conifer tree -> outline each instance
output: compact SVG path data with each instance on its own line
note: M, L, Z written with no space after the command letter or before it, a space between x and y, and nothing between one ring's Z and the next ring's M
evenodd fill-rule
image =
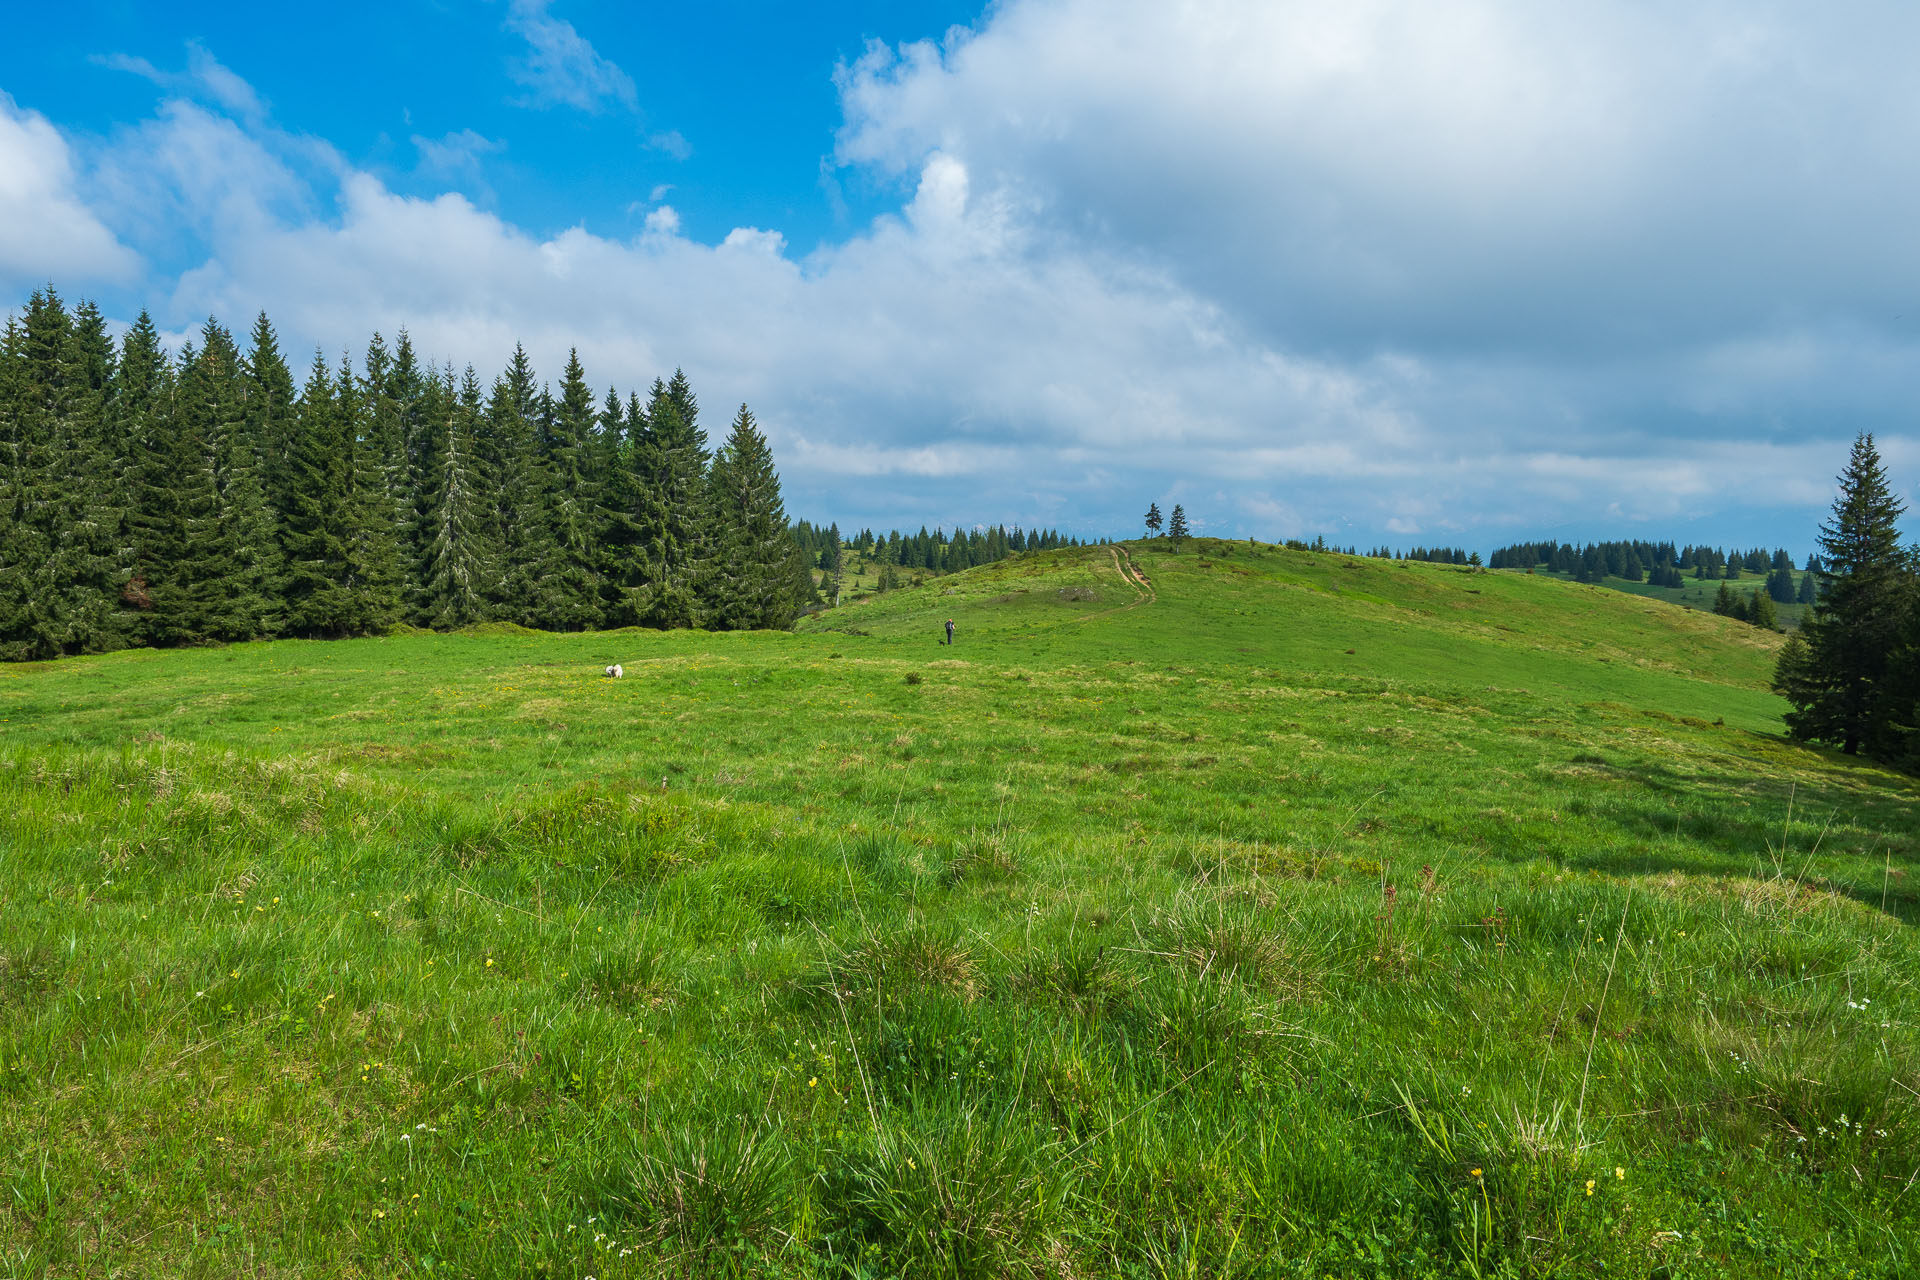
M548 486L542 506L548 523L546 562L534 586L531 614L535 625L551 630L576 631L600 624L602 617L600 567L602 526L596 480L599 474L594 401L576 351L572 351L563 374L560 398L543 404L540 440L544 464L540 471Z
M456 390L449 373L428 401L434 410L419 455L430 468L422 501L425 542L416 574L419 585L413 612L423 625L439 629L458 628L481 620L487 615L497 569L497 551L493 541L495 507L477 450L484 410L479 380L470 365Z
M1186 517L1183 508L1180 504L1176 504L1169 519L1168 526L1168 536L1177 550L1180 543L1187 538L1189 531Z
M85 307L74 316L51 289L34 293L21 320L7 333L0 446L7 475L0 483L0 554L0 651L11 657L43 658L111 646L116 638L121 557L117 556L121 522L112 462L107 451L107 417L112 357L97 312Z
M258 314L250 334L250 348L244 365L246 418L246 430L259 452L261 484L277 528L287 512L290 477L287 456L291 441L296 393L292 374L278 346L277 336L265 312Z
M797 580L793 562L800 554L790 534L771 452L748 407L742 404L725 442L712 463L710 484L714 555L712 562L709 625L725 630L785 628L795 617Z
M351 599L350 541L353 535L352 504L355 486L350 421L338 403L336 383L321 353L317 352L292 416L284 459L285 507L280 525L287 629L293 635L316 637L349 635L358 614Z
M17 319L9 317L0 345L0 659L12 661L48 656L40 637L31 567L47 555L46 543L29 517L34 479L31 468L39 456L30 419L28 375L23 327Z
M240 355L231 335L211 318L202 328L200 345L191 364L181 370L174 409L175 457L187 494L172 532L176 541L160 599L168 603L161 616L173 621L175 642L254 639L273 633L279 626L277 602L278 554L271 516L258 472L258 456L248 432L245 381Z
M1891 666L1912 610L1913 573L1899 542L1898 523L1903 507L1888 483L1870 432L1857 437L1828 521L1820 528L1826 589L1801 628L1810 653L1802 670L1776 672L1776 684L1795 706L1784 718L1796 737L1838 744L1844 752L1890 756L1900 749L1895 723L1907 720L1906 709L1891 705L1889 685L1900 683Z
M61 360L61 373L66 389L59 448L64 460L62 531L54 540L63 561L56 569L66 592L72 630L68 640L68 652L108 650L126 642L120 600L130 573L128 492L125 488L114 347L96 305L84 300L75 308Z
M695 626L699 623L707 559L705 537L709 524L706 508L708 458L703 431L684 414L698 410L683 373L676 371L672 385L656 380L646 414L649 439L640 467L641 506L635 517L640 534L640 585L633 591L633 613L639 624L663 628Z
M1156 502L1150 502L1144 521L1148 537L1156 537L1160 535L1163 525L1162 516Z
M495 580L494 617L534 626L532 607L538 595L538 581L551 562L551 524L545 512L550 487L535 433L540 407L531 364L523 348L517 345L506 374L494 384L488 407L485 464L495 478L496 522L501 571Z
M348 630L354 635L385 631L399 619L402 602L403 570L391 481L393 467L387 451L390 440L389 429L378 424L366 384L356 377L349 361L343 358L338 374L335 397L340 437L349 458L345 580Z
M117 373L119 386L115 401L122 421L119 430L122 480L128 503L127 531L129 576L122 590L122 606L127 618L127 633L135 643L154 644L154 602L150 587L162 574L169 476L164 461L173 404L173 372L150 316L143 310L123 339Z

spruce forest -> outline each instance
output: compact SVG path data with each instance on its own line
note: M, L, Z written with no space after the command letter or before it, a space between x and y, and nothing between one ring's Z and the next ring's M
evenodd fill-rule
M595 397L577 357L569 360L556 391L540 384L523 348L489 387L474 372L425 367L403 331L393 346L375 334L360 365L316 356L299 386L264 313L254 324L245 353L216 320L171 359L144 312L116 349L95 306L66 307L52 289L35 293L0 348L0 655L31 659L135 645L167 646L282 636L337 637L381 632L400 622L439 629L495 620L562 632L619 624L737 629L787 625L813 594L811 577L791 536L770 451L744 404L719 449L710 451L688 379L656 380L647 395Z
M575 353L555 390L540 382L523 347L489 386L474 372L424 364L403 329L392 346L375 333L358 365L316 354L300 386L265 313L255 321L245 350L212 318L177 355L169 355L145 312L117 345L93 303L68 308L51 287L35 293L0 341L0 660L38 659L125 647L381 633L399 624L442 630L491 621L561 632L621 626L778 629L821 601L812 569L831 571L826 532L788 522L769 445L743 403L718 450L709 449L695 393L681 371L647 392L596 396ZM914 573L943 573L1073 541L1050 531L928 534L861 534L860 544Z

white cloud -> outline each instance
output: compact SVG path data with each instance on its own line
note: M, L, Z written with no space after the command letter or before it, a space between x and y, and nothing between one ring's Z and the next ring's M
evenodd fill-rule
M1893 158L1920 150L1920 87L1902 53L1920 36L1920 9L1887 2L1838 11L1724 0L1678 6L1379 0L1164 4L1161 0L1014 0L993 10L980 31L892 50L877 47L839 76L848 117L838 147L844 161L914 175L935 151L956 158L982 187L1013 190L1038 219L1163 261L1192 287L1231 306L1269 340L1326 349L1640 347L1720 339L1728 327L1873 304L1896 312L1920 283L1920 179Z
M140 268L139 258L105 226L76 189L73 158L66 140L41 114L19 108L11 97L0 91L0 287L7 288L9 301L27 290L55 281L68 280L93 284L130 281Z
M588 111L599 111L609 101L632 113L639 108L634 82L622 69L599 53L570 23L547 12L553 0L509 0L506 28L528 41L527 53L509 64L509 73L516 82L531 90L530 105L565 105Z
M105 55L94 59L98 64L137 75L172 93L205 99L226 110L252 121L263 119L267 109L251 84L220 62L196 40L187 42L188 66L181 72L164 72L146 59L124 54Z
M454 183L490 203L493 195L492 188L485 175L484 158L504 150L505 142L486 137L471 129L465 129L434 139L412 134L410 139L420 156L419 172L424 176Z
M203 261L174 283L167 323L270 312L292 345L339 347L406 324L424 352L493 373L519 340L549 376L575 345L595 381L634 389L683 364L712 412L748 400L774 440L796 513L872 523L991 519L1125 533L1151 497L1211 531L1372 541L1389 533L1476 544L1604 524L1683 535L1691 521L1718 520L1712 538L1805 544L1853 429L1879 429L1888 461L1920 457L1909 409L1920 397L1920 313L1900 319L1920 282L1920 182L1888 158L1913 153L1920 95L1894 53L1920 20L1889 6L1879 28L1770 4L1670 8L1355 0L1353 4L1003 0L971 34L869 54L839 76L846 114L840 162L900 183L898 209L799 259L776 228L737 227L712 245L693 241L657 187L638 235L534 234L483 208L480 134L415 139L424 170L459 189L429 200L401 195L317 143L180 100L117 140L82 178L94 223L201 244ZM522 71L543 101L633 107L633 84L542 4L518 0L509 16L535 51Z
M660 151L674 159L684 161L692 156L692 147L686 138L677 130L652 133L647 140L647 144L650 149Z

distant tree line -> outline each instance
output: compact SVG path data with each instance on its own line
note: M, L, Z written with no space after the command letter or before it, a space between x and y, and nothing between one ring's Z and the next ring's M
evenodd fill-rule
M1366 556L1373 558L1468 566L1481 566L1481 559L1478 553L1470 553L1461 548L1451 548L1414 546L1403 551L1385 546L1369 549Z
M1745 575L1764 576L1766 592L1775 603L1813 603L1812 577L1806 577L1796 586L1791 555L1783 549L1722 550L1714 547L1634 540L1579 545L1552 541L1516 544L1495 550L1487 560L1491 568L1539 569L1571 576L1581 582L1596 582L1611 577L1673 589L1683 588L1688 577L1698 580L1739 580ZM1818 557L1808 557L1807 570L1818 570Z
M1781 652L1773 684L1793 706L1784 719L1795 737L1832 744L1912 771L1920 771L1920 547L1901 545L1898 524L1904 508L1887 479L1871 434L1857 437L1828 521L1820 531L1822 591L1809 616Z
M830 595L844 573L844 558L849 550L880 566L878 589L890 590L900 585L900 569L912 576L936 576L996 562L1015 554L1082 545L1079 540L1052 530L1025 530L998 525L970 532L958 527L950 537L940 528L930 532L923 525L916 535L894 530L881 535L868 528L846 538L835 523L821 528L802 520L794 526L794 537L807 561L822 572Z
M559 631L626 625L731 629L785 626L817 597L804 553L789 527L768 442L743 404L719 449L710 451L693 390L681 372L639 393L594 395L576 353L553 388L539 381L523 348L489 385L474 372L424 364L403 330L391 346L376 333L359 365L316 356L298 388L266 315L255 320L245 351L215 319L171 355L145 312L116 345L91 302L69 309L51 288L34 294L0 339L0 658L29 659L129 646L368 634L402 623L444 629L492 619Z

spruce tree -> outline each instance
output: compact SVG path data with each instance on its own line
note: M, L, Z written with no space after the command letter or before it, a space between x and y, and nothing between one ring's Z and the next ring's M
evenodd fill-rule
M120 468L128 505L127 530L129 577L122 589L122 604L128 637L136 644L157 644L152 584L161 576L169 480L164 460L174 398L173 371L150 316L143 310L123 339L117 373L119 385L115 399L120 417Z
M120 604L131 571L128 531L128 495L124 480L122 427L116 402L115 352L101 313L93 303L84 300L75 308L61 359L61 372L66 391L60 425L60 451L64 460L61 529L54 542L62 561L59 573L70 619L69 652L98 651L118 647L127 641Z
M1838 744L1847 754L1892 755L1899 747L1895 721L1904 718L1889 701L1890 661L1899 648L1912 606L1913 575L1899 541L1898 524L1903 508L1888 483L1870 432L1857 437L1828 521L1821 528L1825 591L1801 629L1810 651L1805 671L1775 676L1795 708L1786 715L1788 729L1799 738Z
M536 581L530 611L536 625L549 630L575 631L598 625L602 619L600 534L604 531L600 508L594 400L575 350L564 369L559 400L543 399L539 439L543 463L539 473L548 486L542 504L548 524L546 560Z
M348 456L348 500L345 546L346 627L351 634L371 634L386 630L399 619L402 604L403 570L392 491L388 430L375 419L375 406L364 382L356 377L349 361L343 358L338 374L335 397L338 437Z
M255 639L274 633L280 622L277 598L278 556L273 523L259 475L257 451L248 433L244 375L240 355L230 333L210 318L202 328L200 345L191 364L180 371L173 416L176 458L187 491L172 533L177 540L171 568L158 598L167 602L161 617L173 621L175 642Z
M246 409L246 428L259 453L261 484L279 536L279 524L286 516L291 479L287 457L291 442L296 395L293 376L278 346L277 335L264 311L259 313L250 332L250 348L244 364L244 394Z
M444 630L469 625L487 616L497 570L497 549L494 542L496 505L488 486L477 446L485 410L478 378L470 365L456 390L449 373L428 400L434 411L419 452L428 467L422 504L424 544L415 577L419 585L414 604L415 616L426 626Z
M0 660L12 661L47 656L37 641L39 630L33 615L35 585L30 576L32 565L46 556L46 546L28 517L33 479L29 464L36 454L30 425L29 388L22 324L10 316L0 343Z
M494 617L530 626L538 624L534 612L538 580L552 562L551 525L545 507L550 490L538 437L542 401L528 356L517 344L506 371L495 383L488 401L485 462L495 479L496 523L501 572L495 580Z
M0 465L8 473L0 483L0 551L0 651L11 657L44 658L112 646L117 637L118 597L123 586L119 489L107 443L112 355L96 310L84 306L74 315L51 289L33 293L21 321L8 329Z
M694 626L699 624L707 559L706 534L709 524L706 509L708 459L703 431L684 414L698 410L683 374L677 370L672 385L656 380L647 410L648 441L639 465L640 505L635 521L640 534L638 586L632 590L633 616L642 625L664 628Z
M283 588L287 630L294 635L317 637L345 635L353 630L357 612L351 599L349 559L353 525L354 473L350 423L338 402L336 382L321 353L317 352L292 416L284 459L284 508L280 531L284 567Z
M1163 525L1162 516L1156 502L1150 502L1144 521L1147 537L1156 537L1160 535Z
M743 404L732 423L727 440L713 460L710 479L710 510L713 523L709 626L729 630L786 628L795 616L797 578L792 561L800 555L789 530L771 452L748 407Z
M1168 537L1177 550L1180 543L1187 538L1189 533L1187 521L1183 507L1179 504L1175 504L1168 523Z

